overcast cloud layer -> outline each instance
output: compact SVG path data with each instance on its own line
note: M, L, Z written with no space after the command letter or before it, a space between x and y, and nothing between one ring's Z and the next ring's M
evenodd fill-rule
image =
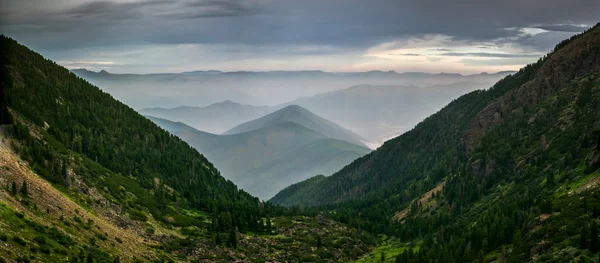
M350 71L381 70L472 73L486 71L514 70L538 58L550 50L557 42L583 30L600 21L600 0L525 0L486 1L476 0L439 1L429 0L401 1L312 0L294 1L260 0L239 1L231 0L159 0L133 1L129 0L109 1L83 0L0 0L0 32L13 38L69 68L105 69L111 72L151 73L214 69L225 70L285 70L318 69L329 71Z

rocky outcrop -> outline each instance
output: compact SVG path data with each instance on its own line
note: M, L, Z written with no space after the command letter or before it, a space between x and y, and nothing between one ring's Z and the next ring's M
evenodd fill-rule
M600 30L595 29L577 38L570 44L547 57L540 68L532 79L519 87L520 88L513 89L489 104L473 118L469 127L463 138L465 149L470 153L477 145L478 139L490 128L502 122L502 120L515 111L532 106L541 100L563 89L569 88L567 84L573 80L590 72L596 72L600 70L600 50L597 45L600 41Z

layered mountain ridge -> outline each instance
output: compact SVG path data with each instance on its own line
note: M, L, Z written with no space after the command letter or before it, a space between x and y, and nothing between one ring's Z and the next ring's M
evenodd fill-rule
M177 123L166 120L148 116L151 120L205 154L222 172L224 176L228 178L247 191L263 199L268 199L280 190L289 185L318 174L330 175L355 159L369 152L367 148L361 144L361 137L296 105L291 105L252 121L241 124L220 135L199 131L182 123Z

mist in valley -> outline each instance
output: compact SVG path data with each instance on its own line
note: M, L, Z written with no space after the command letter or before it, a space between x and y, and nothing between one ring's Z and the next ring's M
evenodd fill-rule
M286 187L317 175L331 175L358 158L381 146L384 142L400 135L459 96L475 90L489 88L493 83L512 72L485 73L468 75L444 73L435 74L414 72L402 73L391 71L380 71L337 73L314 71L222 72L216 70L158 74L113 74L106 71L96 72L80 69L72 72L89 81L149 118L163 128L186 141L213 162L223 175L251 194L267 200Z

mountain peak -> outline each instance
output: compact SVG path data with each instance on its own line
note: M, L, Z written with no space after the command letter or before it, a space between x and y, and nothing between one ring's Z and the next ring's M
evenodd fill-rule
M262 117L239 125L223 133L225 135L237 134L270 126L279 125L283 123L293 122L320 133L328 137L346 141L356 145L365 146L362 142L364 139L358 135L334 123L319 116L300 106L292 104Z
M212 105L218 104L227 105L241 105L241 104L230 100L226 100L220 103L216 103Z
M296 104L291 104L293 105L289 105L279 110L278 112L298 111L308 111L308 110Z

